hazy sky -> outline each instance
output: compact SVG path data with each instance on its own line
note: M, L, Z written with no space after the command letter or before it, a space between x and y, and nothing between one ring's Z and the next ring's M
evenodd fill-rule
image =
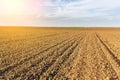
M13 26L11 25L19 26L23 26L21 25L27 26L25 25L32 26L120 26L120 0L0 0L0 25L8 25Z

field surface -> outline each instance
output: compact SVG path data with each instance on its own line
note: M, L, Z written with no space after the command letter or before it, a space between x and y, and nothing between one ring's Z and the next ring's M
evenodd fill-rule
M10 27L1 27L0 30L0 80L120 80L120 29L94 28L34 28L28 27L30 28L16 27L18 28Z

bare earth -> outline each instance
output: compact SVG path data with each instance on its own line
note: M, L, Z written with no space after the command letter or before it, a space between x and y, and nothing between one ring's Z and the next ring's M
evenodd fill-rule
M20 28L16 28L12 27L8 28L7 27L3 28L1 26L0 31L0 80L120 80L120 29L115 29L107 28L101 29L103 28L29 28Z

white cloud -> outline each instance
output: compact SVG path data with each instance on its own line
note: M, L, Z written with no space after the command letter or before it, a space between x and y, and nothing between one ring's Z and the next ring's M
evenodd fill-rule
M33 23L37 25L50 25L48 24L53 25L93 25L97 24L98 25L115 24L120 23L120 10L119 12L120 5L120 1L118 0L24 0L24 1L32 3L28 5L33 5L30 7L31 6L26 6L29 8L26 8L24 13L30 14L31 13L36 13L35 16L31 16L35 18L31 20L30 23L29 22L26 24L30 24L32 23L32 20L34 20ZM2 10L0 7L0 12L2 12ZM113 13L114 11L114 15ZM117 12L117 16L116 14Z
M81 0L83 1L79 0L78 1L64 4L65 5L62 5L62 9L60 9L61 7L57 7L59 8L55 11L57 12L52 12L57 16L55 17L59 16L57 17L62 16L68 17L66 16L71 17L89 17L104 16L109 15L109 13L107 13L107 10L115 10L113 9L118 8L120 7L119 3L120 5L120 1L118 0ZM58 3L59 5L59 2Z
M49 9L47 13L47 16L43 16L49 18L49 20L53 20L53 24L56 23L54 24L59 24L64 25L62 24L70 25L68 24L73 25L71 24L76 25L74 24L79 25L97 25L95 24L100 25L106 25L110 24L109 25L113 23L116 24L114 23L119 23L120 21L120 15L118 15L110 13L110 11L113 12L119 13L117 12L119 11L115 10L120 8L120 1L118 0L74 0L71 2L63 2L63 0L54 0L54 2L51 0L49 0L50 5L46 4L46 5L48 8Z

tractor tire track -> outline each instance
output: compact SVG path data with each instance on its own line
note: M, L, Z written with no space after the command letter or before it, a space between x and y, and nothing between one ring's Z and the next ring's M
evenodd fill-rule
M104 47L101 47L101 51L103 51L104 55L105 57L106 55L107 60L111 66L114 71L116 75L116 76L117 77L112 79L119 80L120 78L120 73L119 69L120 69L118 62L116 61L116 57L113 56L114 54L107 46L98 35L98 34L95 33L96 37L99 41L99 43L102 44L100 45Z
M108 47L104 41L103 43L103 41L98 35L97 33L96 35L97 37L100 41L105 47L109 52L111 56L112 54L112 56L119 66L120 66L120 60L114 55L116 54L112 52Z

